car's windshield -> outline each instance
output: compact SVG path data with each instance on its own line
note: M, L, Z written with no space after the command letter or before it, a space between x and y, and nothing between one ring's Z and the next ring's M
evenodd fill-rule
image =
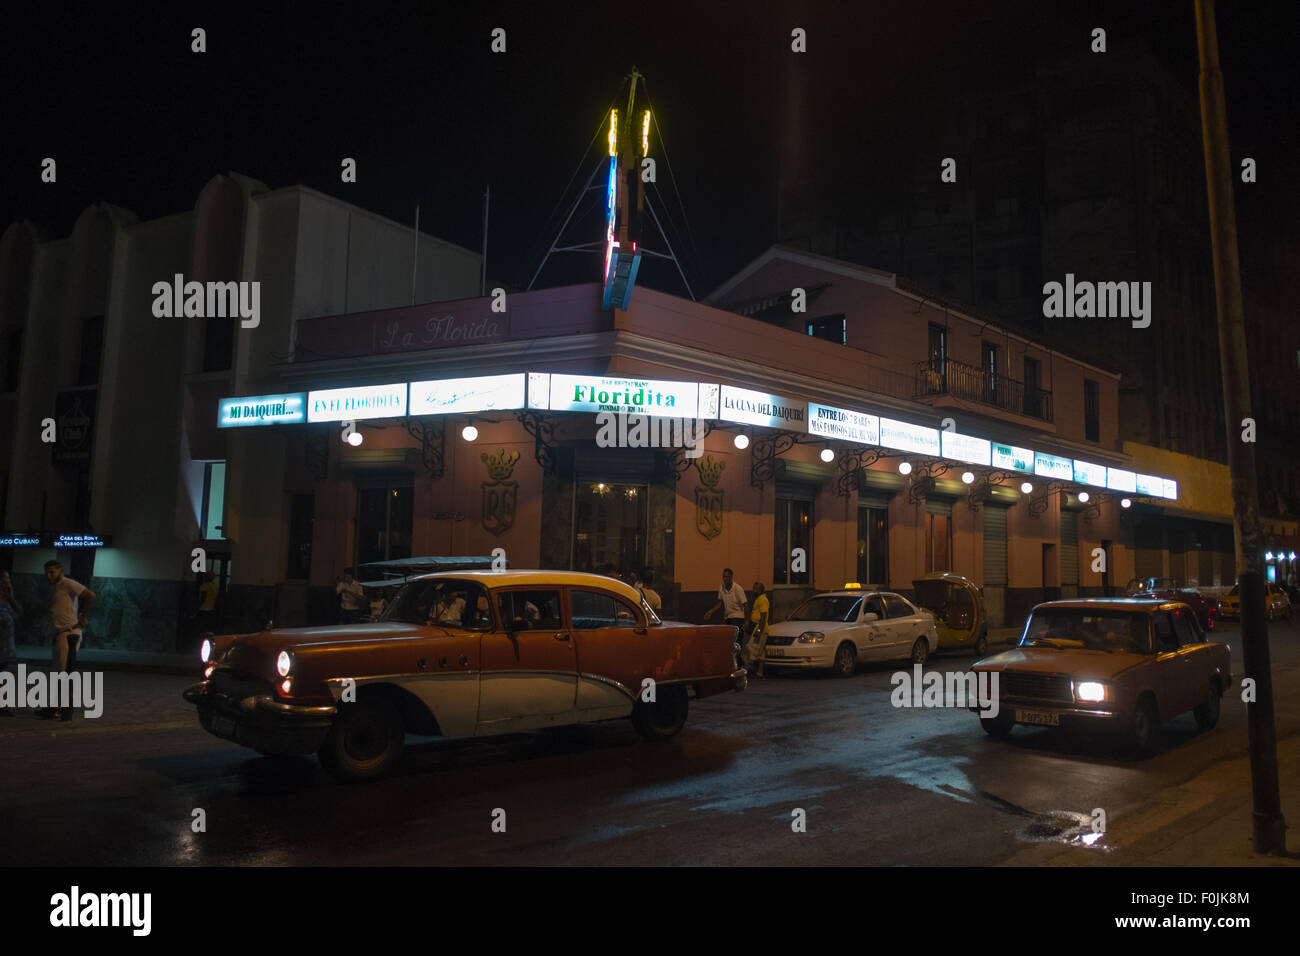
M852 622L857 620L858 610L862 600L861 596L849 595L837 596L829 595L811 597L797 608L787 619L793 621L819 621Z
M432 624L462 628L479 628L491 626L492 617L486 593L477 582L453 579L413 580L402 589L383 615L382 620L421 625Z
M1142 653L1148 652L1150 647L1148 616L1146 614L1120 611L1096 611L1088 609L1051 608L1034 612L1027 623L1021 641L1021 646L1044 646L1076 649L1085 648Z

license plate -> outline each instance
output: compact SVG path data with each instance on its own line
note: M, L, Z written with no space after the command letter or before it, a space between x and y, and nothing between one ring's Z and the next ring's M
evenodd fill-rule
M782 648L772 647L766 647L766 655L773 657L780 657L784 656L784 651Z
M213 715L212 720L212 732L217 735L225 737L234 737L236 728L235 721L231 718L220 715Z
M1051 726L1059 726L1059 716L1057 712L1016 709L1016 722L1024 724Z

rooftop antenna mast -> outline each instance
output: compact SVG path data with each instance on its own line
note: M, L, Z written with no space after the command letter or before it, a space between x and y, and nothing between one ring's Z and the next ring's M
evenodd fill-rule
M655 163L649 152L650 113L643 75L634 67L626 79L628 87L627 105L621 117L617 108L611 108L607 120L608 155L597 162L528 285L530 290L552 254L558 252L604 252L604 283L603 308L627 308L643 255L672 260L690 297L694 299L693 292L655 211L645 195L645 183ZM605 237L600 241L561 245L564 234L586 195L598 187L592 183L603 167L607 169L605 221ZM654 226L668 251L664 253L640 246L644 214L648 210ZM637 113L638 84L647 105Z

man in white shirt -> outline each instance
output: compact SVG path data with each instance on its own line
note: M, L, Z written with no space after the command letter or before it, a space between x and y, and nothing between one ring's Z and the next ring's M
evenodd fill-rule
M732 568L725 568L723 572L722 585L718 593L718 602L705 613L705 620L711 618L715 612L722 609L725 622L743 630L747 603L746 593L734 580Z
M82 637L83 628L88 624L88 614L95 600L95 594L78 582L64 576L61 563L56 560L45 562L44 568L46 577L51 586L51 621L54 633L52 653L52 670L57 673L74 669L77 651ZM71 718L68 710L60 708L53 712L54 719L67 721Z
M336 592L340 597L340 623L354 623L360 620L365 593L364 588L354 577L354 569L349 567L345 569L342 577L336 582Z

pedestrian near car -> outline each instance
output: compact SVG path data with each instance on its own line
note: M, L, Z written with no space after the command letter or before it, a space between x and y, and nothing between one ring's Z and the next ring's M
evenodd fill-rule
M705 613L705 620L711 618L715 612L722 610L725 623L735 626L743 633L745 624L747 597L743 588L735 582L732 568L724 568L722 578L722 585L718 592L718 602Z
M355 623L359 621L362 613L362 604L365 594L363 586L354 577L354 569L350 567L345 569L342 576L336 581L336 591L340 599L340 615L339 620L341 624Z
M762 582L755 582L754 586L755 596L750 614L750 644L756 669L756 677L763 678L763 663L769 618L770 602Z
M46 577L51 586L51 600L50 613L54 634L52 652L52 672L61 673L75 669L76 656L88 619L88 615L95 600L94 593L78 582L64 575L62 564L55 559L45 563L44 568ZM70 711L57 707L52 716L58 720L70 720Z
M196 625L200 633L205 633L213 630L219 587L211 571L203 571L201 575L201 582L199 588L199 603L196 614Z

